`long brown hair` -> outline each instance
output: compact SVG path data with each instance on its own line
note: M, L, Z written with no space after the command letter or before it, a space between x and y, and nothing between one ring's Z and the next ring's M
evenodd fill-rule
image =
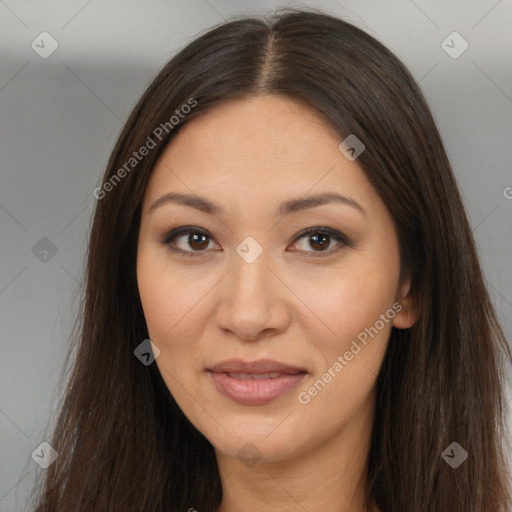
M494 512L510 510L511 498L505 471L504 396L505 363L512 357L488 296L462 200L437 129L422 93L404 65L385 47L357 27L316 10L287 9L268 16L237 18L207 31L180 51L155 77L132 112L108 162L94 216L84 280L85 286L74 360L62 406L51 443L60 455L46 471L38 496L37 512L106 511L216 511L223 494L213 446L184 416L165 385L155 364L144 366L134 355L134 350L148 335L136 283L136 249L142 202L150 173L162 150L184 124L223 101L236 97L264 94L281 95L304 103L319 113L339 133L340 141L353 132L367 147L357 160L392 214L399 235L402 269L412 277L412 291L421 314L417 323L408 330L393 329L378 380L378 393L371 447L368 457L367 498L385 512ZM468 452L468 459L454 470L440 455L454 441ZM155 146L134 165L125 165L150 138ZM169 118L191 100L197 102L174 125Z

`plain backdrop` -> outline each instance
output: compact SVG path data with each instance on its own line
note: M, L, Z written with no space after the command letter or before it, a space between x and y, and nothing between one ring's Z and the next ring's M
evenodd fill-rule
M309 5L347 19L376 37L400 57L418 81L431 106L461 188L491 294L509 340L512 333L511 217L512 213L512 0L435 1L417 0L350 0L298 3L203 0L98 1L94 0L0 1L0 121L1 175L0 202L1 252L0 289L1 352L0 361L0 512L31 510L28 499L35 477L43 471L30 456L48 436L48 424L54 417L61 394L60 379L75 314L91 218L95 202L92 191L98 185L111 150L127 116L148 83L177 50L206 29L236 14L262 13L277 7Z

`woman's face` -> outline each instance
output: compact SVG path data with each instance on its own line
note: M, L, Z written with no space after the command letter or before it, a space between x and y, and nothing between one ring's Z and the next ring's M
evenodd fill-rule
M389 212L355 160L351 161L338 149L341 139L311 109L278 96L259 96L226 102L186 124L163 152L151 175L144 200L138 245L137 274L139 290L150 337L161 353L155 361L168 388L187 417L212 443L219 455L282 462L317 448L366 441L371 428L376 378L383 359L392 325L406 329L413 321L408 304L408 282L399 283L399 253L397 235Z

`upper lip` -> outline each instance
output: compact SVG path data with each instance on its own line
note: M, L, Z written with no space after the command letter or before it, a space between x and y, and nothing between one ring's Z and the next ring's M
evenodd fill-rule
M240 373L257 374L274 373L293 374L306 372L306 369L298 366L294 366L273 360L267 359L261 359L253 361L245 361L238 359L230 359L218 363L209 368L208 370L214 373Z

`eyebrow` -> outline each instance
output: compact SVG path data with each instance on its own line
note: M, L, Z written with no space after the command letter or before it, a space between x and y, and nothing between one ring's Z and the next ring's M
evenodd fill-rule
M281 203L277 210L277 214L283 216L290 213L294 213L330 203L336 203L351 207L366 215L366 213L362 206L355 200L340 194L334 193L320 193L318 194L305 196L297 199L291 199ZM219 215L223 213L223 208L219 205L207 199L197 195L171 192L162 196L153 203L149 209L150 213L157 208L170 203L176 203L194 208L208 214Z

